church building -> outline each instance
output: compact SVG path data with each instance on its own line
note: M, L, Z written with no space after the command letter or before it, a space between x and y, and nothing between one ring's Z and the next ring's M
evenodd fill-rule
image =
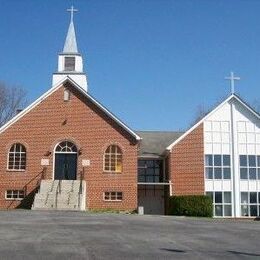
M86 210L90 209L103 210L113 209L131 212L144 209L144 214L167 214L169 197L173 195L208 195L213 199L214 217L253 217L260 216L260 115L238 96L233 93L186 132L154 131L134 131L88 93L88 81L83 66L83 58L78 50L73 19L75 8L71 7L71 18L63 50L58 56L58 70L53 75L52 85L49 90L0 128L0 209L8 209L29 207L35 209Z

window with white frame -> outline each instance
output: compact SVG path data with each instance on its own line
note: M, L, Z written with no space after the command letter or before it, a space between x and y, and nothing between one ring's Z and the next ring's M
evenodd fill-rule
M5 196L7 200L21 200L25 197L25 193L24 190L7 190Z
M19 143L16 143L12 145L9 151L8 158L8 170L25 170L26 166L26 150L25 146Z
M254 122L248 121L237 121L238 143L239 162L240 170L240 180L260 180L260 131L259 127Z
M230 154L231 152L231 133L230 122L228 121L214 121L207 120L204 124L204 136L205 150L205 154Z
M205 178L208 179L214 179L218 180L225 179L231 179L231 168L230 155L226 155L216 154L215 155L211 154L207 154L206 156L205 154Z
M71 94L69 90L68 89L64 89L64 101L66 101L66 102L70 100L70 96Z
M77 153L77 148L72 142L68 141L64 141L60 143L59 143L56 148L55 152L60 152L64 153L62 152L69 153Z
M206 195L210 197L212 199L213 203L213 215L217 217L225 217L232 216L232 201L231 192L221 191L215 191L213 192L206 192Z
M104 192L103 197L105 201L122 201L123 197L123 193L122 192L114 191L107 191L109 192Z
M260 147L260 131L259 127L252 122L248 121L238 121L237 124L238 137L239 149L239 153L242 154L254 154L258 153L255 151L259 151Z
M109 172L121 173L122 171L122 152L119 146L115 145L110 145L106 150L104 156L104 171Z
M239 156L240 172L240 179L243 180L260 180L260 155L241 155Z
M241 201L241 216L251 217L260 216L260 192L242 192L240 193Z

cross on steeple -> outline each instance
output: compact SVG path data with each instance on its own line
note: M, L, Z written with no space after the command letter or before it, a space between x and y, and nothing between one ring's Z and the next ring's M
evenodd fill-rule
M240 77L238 77L234 76L234 73L232 72L230 72L230 76L229 77L225 77L226 80L230 80L231 94L234 94L235 92L235 80L240 80Z
M84 73L83 66L83 60L81 55L77 47L77 43L75 31L73 18L74 12L79 11L72 6L66 10L70 12L70 21L65 41L63 51L59 54L58 59L58 71L53 74L52 86L56 86L63 79L69 78L76 82L83 90L87 91L88 87L86 74Z
M75 9L72 4L71 8L67 9L67 11L71 13L71 20L69 21L73 22L73 18L74 12L77 12L78 10L79 9Z

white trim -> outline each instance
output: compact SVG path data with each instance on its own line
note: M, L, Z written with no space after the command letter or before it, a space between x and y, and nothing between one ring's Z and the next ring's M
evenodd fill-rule
M132 130L127 126L106 108L83 89L74 81L68 76L64 81L67 79L71 81L71 83L75 85L81 93L87 97L95 104L104 112L121 126L129 133L133 136L134 136L136 140L141 140L141 137L139 136Z
M122 202L123 200L123 192L121 191L104 191L103 194L103 201L106 202ZM111 197L111 193L114 193L112 192L116 193L116 197L117 197L117 193L122 193L122 199L114 199L116 200L109 199L105 199L105 193L110 193L109 196L110 197Z
M62 80L55 85L46 92L30 105L14 117L0 128L0 134L25 115L35 107L42 101L45 99L61 87L64 82L68 81L81 92L84 96L88 98L112 119L118 124L122 127L137 140L141 140L141 137L139 136L132 130L121 121L106 108L102 105L83 89L73 80L68 76Z
M236 114L234 104L231 104L230 109L230 115L231 123L230 127L231 133L231 162L232 172L231 170L232 191L231 190L232 197L232 217L237 217L241 216L240 211L241 211L240 202L240 186L239 188L240 181L240 170L237 171L238 167L238 158L239 152L238 154L237 125ZM236 173L238 173L239 171L239 175L238 177Z
M79 152L69 152L63 151L59 152L61 151L57 152L55 151L56 154L76 154Z
M27 163L27 150L25 145L20 142L16 142L12 144L11 145L8 151L7 156L7 160L6 171L15 172L24 172L26 171ZM22 165L20 165L21 163L21 155L22 153L25 154L25 169L16 169L14 168L10 169L9 166L10 157L10 153L12 153L14 154L14 159L17 152L20 156L20 160L19 167ZM15 145L16 146L17 144L23 146L25 148L25 152L20 152L22 151L16 152L17 151L11 152L10 152L11 148Z
M6 172L24 172L27 170L23 169L19 169L21 170L17 169L18 170L14 169L8 169L7 167Z
M156 160L164 160L164 157L160 155L153 155L155 156L151 155L138 155L138 159L143 160L141 159L145 160L149 159Z
M169 195L172 196L173 196L173 193L172 182L173 181L169 180Z
M198 122L189 129L182 135L176 140L166 148L166 150L171 151L173 147L174 146L187 136L190 133L202 123L209 117L219 109L226 103L230 101L230 100L234 98L236 100L240 103L245 107L259 119L260 119L260 115L256 112L243 101L237 96L234 94L232 94L220 104L214 109L204 117Z
M122 174L123 172L123 152L121 146L120 146L117 144L112 144L108 145L103 154L103 173L109 173L118 174ZM111 156L112 154L117 155L121 155L121 170L119 171L113 170L115 171L111 170L107 170L105 169L105 165L106 155L109 155L109 166L111 169ZM115 146L116 147L116 151L117 151L118 147L121 152L121 154L116 152L114 153L111 152L107 153L106 152L108 148L110 148L109 151L111 151L111 146ZM116 160L115 163L116 164L118 160L118 158L116 155L115 160Z
M9 198L5 197L5 200L8 201L20 201L24 199L25 198Z
M65 139L61 141L60 141L54 146L53 153L53 165L52 180L55 180L55 163L56 153L59 154L78 154L78 150L79 150L76 144L73 142L66 139ZM57 147L61 142L65 142L63 141L68 141L74 144L77 149L77 152L56 152ZM76 179L77 181L77 177L78 163L78 155L77 157L77 162L76 175Z
M42 101L50 95L57 90L57 85L46 92L36 100L30 105L23 110L15 116L0 128L0 134L6 130L8 128L14 123L17 121L30 111L35 107Z
M13 190L9 189L10 190L5 190L5 200L12 201L19 201L23 200L26 196L25 192L22 188L21 190L17 189ZM12 196L14 191L18 191L18 195L20 191L23 191L23 196L24 194L23 198L7 198L7 191L12 191Z

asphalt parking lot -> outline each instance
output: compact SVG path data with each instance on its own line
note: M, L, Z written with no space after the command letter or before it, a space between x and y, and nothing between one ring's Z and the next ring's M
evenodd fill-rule
M260 221L218 220L192 218L184 218L165 216L146 216L115 214L54 211L0 211L0 259L118 259L260 259Z

